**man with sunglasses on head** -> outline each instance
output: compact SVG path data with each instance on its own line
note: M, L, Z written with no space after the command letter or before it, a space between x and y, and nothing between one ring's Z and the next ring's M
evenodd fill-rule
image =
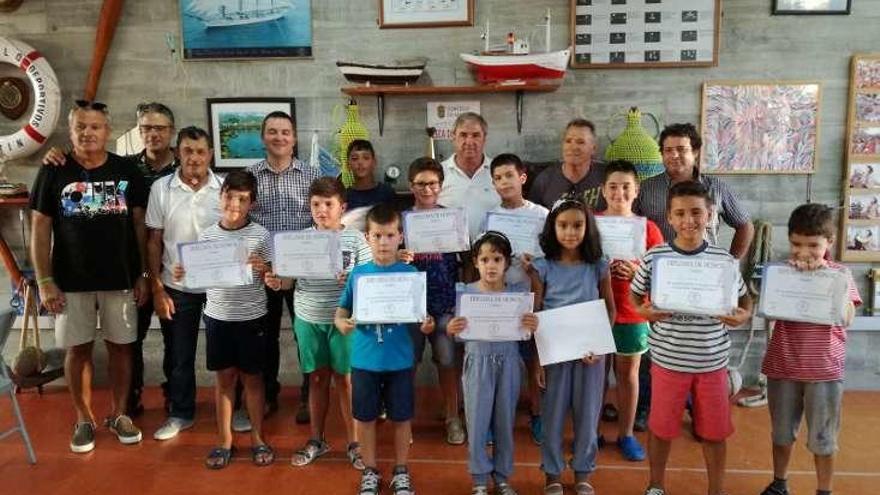
M174 113L164 104L155 102L137 104L136 111L138 128L144 147L141 152L124 156L133 161L144 176L148 190L157 179L172 174L179 164L176 154L171 145L175 130ZM126 406L127 412L131 417L139 417L143 412L141 397L144 385L143 343L150 325L154 309L151 300L138 309L137 327L138 331L138 339L133 345L132 352L133 360L132 379ZM64 151L57 147L53 147L45 155L43 161L44 165L65 165L66 159ZM163 384L164 390L168 384Z
M66 349L65 374L77 416L70 447L73 452L84 453L94 449L96 422L91 406L91 379L94 369L92 354L98 318L109 357L108 371L111 388L111 414L103 421L124 445L141 442L142 434L125 412L132 371L132 345L136 340L136 306L147 302L149 291L146 276L146 230L144 220L148 192L142 174L132 162L105 150L110 133L110 114L105 104L78 100L68 115L72 150L65 158L66 165L62 167L41 167L33 186L30 201L32 213L31 256L35 269L40 299L48 311L56 315L56 342Z

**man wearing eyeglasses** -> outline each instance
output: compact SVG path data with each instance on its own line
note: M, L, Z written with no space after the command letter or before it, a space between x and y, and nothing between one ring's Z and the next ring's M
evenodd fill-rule
M136 340L136 305L143 305L147 300L149 290L146 277L145 226L144 222L147 190L142 174L132 162L104 150L110 135L110 115L105 104L78 100L68 115L72 151L65 158L67 165L62 167L42 167L33 185L30 206L32 213L31 251L42 304L56 316L56 342L66 349L65 374L77 416L69 449L77 453L89 452L94 448L96 421L90 402L93 370L92 353L99 314L103 337L109 356L108 372L111 386L111 413L104 422L124 445L141 442L142 434L126 413L126 401L131 380L132 365L131 346Z
M172 174L179 164L171 144L175 131L174 113L164 104L156 102L140 103L136 109L138 128L144 147L141 152L125 156L125 158L133 161L144 176L148 190L157 179ZM127 401L127 413L132 417L140 416L144 409L141 400L144 383L143 343L150 325L154 309L151 300L138 308L138 317L137 321L138 337L132 348L133 367L131 384ZM54 146L44 156L43 163L47 165L64 165L66 161L64 150Z
M698 132L691 123L669 125L660 134L660 144L665 172L641 182L639 193L633 207L636 214L646 216L660 227L666 241L671 241L675 234L667 219L666 208L668 190L676 183L693 180L701 182L710 192L715 203L706 234L707 241L718 246L719 218L735 230L729 251L735 258L740 259L746 254L754 234L754 228L748 213L737 194L726 184L716 177L701 174L699 168L699 159L702 142Z

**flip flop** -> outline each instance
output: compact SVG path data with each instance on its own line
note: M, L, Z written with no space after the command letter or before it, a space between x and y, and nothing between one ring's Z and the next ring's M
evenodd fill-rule
M206 468L214 470L222 469L228 466L233 457L235 449L234 446L229 448L216 447L211 450L206 458L205 463Z
M253 464L259 467L263 467L271 465L275 459L275 454L273 449L268 444L264 444L260 445L254 446L251 449L251 456Z

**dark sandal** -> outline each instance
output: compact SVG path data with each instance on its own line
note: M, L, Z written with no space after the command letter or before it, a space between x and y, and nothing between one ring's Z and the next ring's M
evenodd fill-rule
M360 452L360 447L358 442L353 442L348 445L347 452L347 456L352 467L358 471L362 471L365 469L365 465L362 456Z
M251 449L251 456L253 464L259 467L263 467L271 465L275 459L275 454L273 449L268 444L264 444L260 445L254 446Z
M215 447L210 452L206 458L205 463L206 468L214 470L222 469L228 466L233 457L234 451L234 447L229 448Z

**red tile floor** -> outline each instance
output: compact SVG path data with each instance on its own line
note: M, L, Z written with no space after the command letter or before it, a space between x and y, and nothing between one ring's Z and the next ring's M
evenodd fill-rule
M232 464L223 471L209 471L203 467L203 458L215 441L211 388L199 389L199 409L196 426L168 442L155 442L152 433L163 420L161 393L157 387L149 389L145 398L147 412L136 422L144 431L144 442L134 446L123 446L104 428L99 429L96 449L87 455L73 454L67 449L74 416L66 389L54 386L41 397L31 390L18 396L39 458L36 466L29 465L17 435L0 440L0 495L128 494L183 495L218 494L300 495L354 493L359 477L344 459L344 433L335 409L331 411L328 439L335 450L307 468L293 468L289 463L291 452L307 439L308 427L294 424L293 417L296 390L288 388L283 392L281 410L267 421L267 436L279 455L275 465L267 468L253 467L243 448ZM845 395L843 425L834 494L880 495L880 392L850 392ZM420 388L411 454L411 470L416 490L421 495L470 494L466 447L450 446L444 443L442 422L438 420L439 402L431 389ZM769 422L766 408L752 409L734 408L735 434L728 444L728 493L757 495L771 477ZM615 447L602 449L593 482L598 495L641 494L647 481L647 463L626 463ZM673 446L668 478L669 495L704 495L706 487L700 446L686 432ZM517 430L516 470L511 482L521 495L540 494L543 478L538 468L540 452L530 439L525 415L521 416ZM811 457L800 444L793 455L790 485L797 495L812 495L815 485ZM387 471L391 465L390 424L380 427L380 468ZM12 423L9 401L4 396L0 400L0 430ZM95 414L104 414L108 407L108 392L102 389L94 394ZM614 440L615 430L612 424L602 423L606 438ZM249 438L244 434L237 438L238 446L247 447Z

